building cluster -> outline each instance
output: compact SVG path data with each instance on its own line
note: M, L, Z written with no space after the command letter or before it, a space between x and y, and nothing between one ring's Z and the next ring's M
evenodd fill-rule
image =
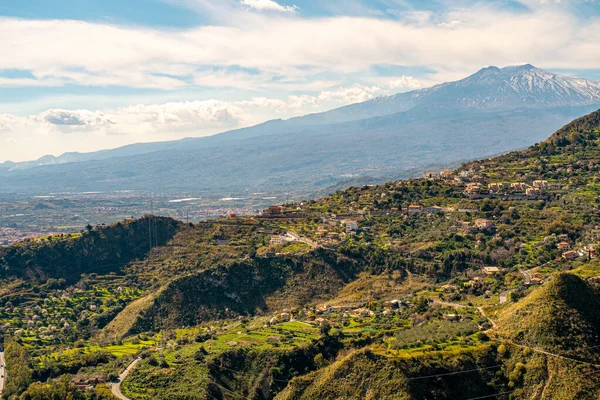
M551 183L546 180L535 180L529 184L525 182L488 182L481 173L484 169L482 165L475 164L468 170L462 170L458 172L454 172L447 170L443 170L439 173L433 172L429 172L425 174L425 179L436 181L442 181L455 187L462 187L465 194L471 197L485 196L486 197L492 197L496 195L516 195L528 197L534 197L544 195L549 191L562 189L561 185L556 183Z
M100 383L103 383L107 381L107 376L104 374L94 374L87 377L83 375L77 375L73 377L71 381L73 385L77 386L80 390L87 391L93 391L96 386Z
M488 183L482 182L467 182L464 191L465 194L473 196L478 195L523 195L532 197L542 195L551 190L560 190L561 186L557 184L551 184L545 180L534 180L531 185L524 182L509 182L511 183L493 182Z
M572 249L571 243L565 240L563 240L556 245L561 252L562 258L566 260L571 261L584 257L591 260L597 257L597 251L595 245L591 244L585 245L578 249Z
M287 208L281 205L272 205L267 208L259 212L255 217L260 219L279 220L287 219L290 220L306 218L306 214L303 214L302 207L298 207L294 209Z
M342 305L332 306L327 304L312 308L308 308L293 313L289 310L285 310L272 316L267 325L271 326L281 323L298 321L313 326L332 325L333 321L341 317L343 320L367 318L371 318L377 315L389 316L407 309L414 306L410 301L393 299L388 301L378 302L373 301L361 307L349 305Z

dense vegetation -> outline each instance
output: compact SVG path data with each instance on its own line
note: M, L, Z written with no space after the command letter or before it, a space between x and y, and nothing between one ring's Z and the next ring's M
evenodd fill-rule
M86 229L80 233L20 243L0 249L0 330L3 334L8 378L2 397L16 399L111 399L111 382L134 360L139 359L120 389L130 399L311 399L315 398L380 399L470 399L486 397L525 399L591 399L600 397L599 353L600 339L600 263L595 250L600 238L598 162L600 158L600 111L567 125L547 140L524 151L467 163L457 170L426 178L349 188L319 199L288 205L278 215L259 218L230 217L188 225L157 216Z
M79 234L52 236L45 239L27 240L21 243L0 249L0 276L34 279L44 283L50 278L62 278L70 282L78 280L82 273L101 273L118 272L132 260L145 256L153 246L163 245L173 236L179 225L177 221L167 218L148 217L133 221L119 222L111 226L88 227L87 231Z

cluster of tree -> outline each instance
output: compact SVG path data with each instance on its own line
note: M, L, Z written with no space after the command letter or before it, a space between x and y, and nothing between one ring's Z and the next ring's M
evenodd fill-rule
M91 367L108 363L115 360L116 356L104 351L96 351L90 353L78 354L70 358L66 358L58 360L54 360L46 361L42 367L39 367L34 370L32 376L36 381L44 381L50 378L54 378L64 374L76 374L82 367Z
M480 330L476 323L472 321L459 321L455 322L449 321L436 321L422 326L415 327L400 331L394 335L395 339L392 343L394 348L404 348L417 346L428 343L441 342L447 341L455 338L468 336Z
M13 277L27 278L45 282L50 278L65 279L72 282L78 280L81 274L93 272L100 273L117 272L130 261L143 256L154 246L165 244L176 232L180 223L170 218L148 216L138 220L90 229L77 237L66 237L17 243L11 246L0 248L0 278ZM52 281L52 285L57 285L58 281Z
M17 395L25 391L32 382L32 371L29 356L25 347L21 345L10 336L5 339L4 348L4 352L6 367L6 375L10 377L5 383L3 394L2 392L3 397L8 398L12 395Z

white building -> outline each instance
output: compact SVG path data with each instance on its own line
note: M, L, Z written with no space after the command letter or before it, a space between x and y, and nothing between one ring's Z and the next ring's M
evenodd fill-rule
M358 225L356 221L345 221L346 233L356 232L358 229Z

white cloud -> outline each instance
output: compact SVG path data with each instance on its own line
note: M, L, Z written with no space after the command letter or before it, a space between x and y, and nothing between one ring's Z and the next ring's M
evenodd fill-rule
M325 91L315 95L291 95L283 99L260 97L236 101L208 100L174 102L147 105L141 104L107 110L65 109L52 109L26 117L0 113L0 140L10 140L10 146L0 146L0 161L10 159L18 161L37 158L46 154L58 155L68 151L91 151L103 148L110 148L136 142L171 140L189 136L204 136L232 129L253 125L278 116L284 118L301 115L372 98L385 92L380 88L375 86L354 85Z
M339 88L335 90L331 90L323 91L318 97L319 100L324 101L338 101L347 104L367 101L384 93L383 89L376 86L371 87L357 84L351 86Z
M240 3L251 8L262 11L262 10L283 12L287 12L294 13L299 8L295 5L291 6L283 6L272 0L242 0Z
M424 86L421 81L411 76L403 75L399 77L390 81L388 86L393 89L398 89L413 90L422 88Z
M116 115L117 120L121 120L126 125L150 124L150 127L144 127L141 132L147 131L154 132L159 131L163 128L169 129L186 127L191 126L203 129L217 129L236 126L249 118L243 109L234 103L216 100L206 100L202 101L174 102L158 105L138 105L126 107L119 110Z
M11 141L11 145L0 145L0 158L30 159L48 153L58 154L68 150L88 151L136 142L174 139L184 136L200 136L256 123L275 117L284 118L369 99L396 91L405 91L463 77L486 65L500 66L529 62L542 68L583 69L600 69L600 17L581 19L564 5L540 6L540 0L525 0L531 11L512 12L506 8L478 5L465 9L456 8L441 13L411 12L400 14L398 20L343 16L305 18L273 0L222 0L164 0L203 7L217 23L185 30L147 28L64 20L27 20L0 17L0 53L11 57L0 57L0 88L51 86L122 86L136 88L161 89L161 98L143 98L145 91L130 103L152 103L118 108L115 102L87 107L98 110L79 109L79 103L54 103L65 109L47 109L49 102L35 108L33 117L0 114L0 143ZM373 76L369 71L380 65L426 68L432 73L411 76ZM2 70L28 71L32 77L20 78L2 77ZM218 97L230 100L171 101L184 98L193 99L199 90L202 98ZM4 109L21 114L27 112L7 103ZM243 91L251 92L243 97L226 97ZM257 10L279 12L247 12L248 7Z
M20 117L13 115L4 113L0 115L0 134L5 133L13 132L16 127L24 121L24 119Z
M293 73L295 82L309 83L314 70L328 72L329 76L338 76L367 70L374 65L426 66L437 71L445 70L466 73L474 71L483 65L508 65L522 59L545 68L591 69L599 67L597 55L600 51L600 19L591 17L586 20L581 20L562 9L544 7L521 13L481 6L465 10L458 9L446 14L442 27L439 19L417 16L418 23L359 17L300 18L262 15L242 21L237 25L207 26L181 31L135 28L77 21L0 19L0 52L12 56L0 58L0 69L30 70L37 79L13 80L1 78L0 86L76 84L90 86L121 85L125 86L176 89L189 85L191 75L193 84L234 85L251 88L270 83L273 76L288 78L286 74ZM236 66L261 71L245 83L247 76L217 73L210 75L195 72L201 65L222 68Z
M136 142L158 141L176 139L187 136L202 136L258 122L244 107L233 103L215 100L179 102L151 105L134 105L113 110L74 110L52 109L26 118L8 114L0 114L0 141L10 141L10 146L0 146L0 160L12 159L18 161L37 158L46 154L60 154L70 151L92 151L104 148L110 148Z
M33 117L33 121L60 126L104 126L116 123L103 113L99 111L77 110L69 110L51 109Z

